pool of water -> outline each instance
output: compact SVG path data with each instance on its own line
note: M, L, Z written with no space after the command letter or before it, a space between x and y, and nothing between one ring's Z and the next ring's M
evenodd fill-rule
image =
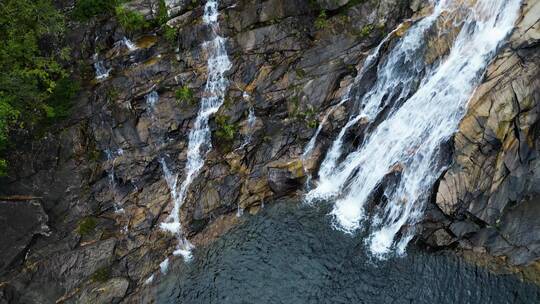
M333 229L325 206L310 207L288 202L281 202L268 207L256 216L245 215L245 221L221 238L206 247L198 248L194 251L194 258L189 264L177 259L171 266L169 273L156 283L154 291L158 303L352 303L540 303L540 287L522 282L512 275L495 275L481 268L471 265L448 253L426 253L410 245L406 256L391 258L385 261L374 260L365 254L362 235L351 236Z

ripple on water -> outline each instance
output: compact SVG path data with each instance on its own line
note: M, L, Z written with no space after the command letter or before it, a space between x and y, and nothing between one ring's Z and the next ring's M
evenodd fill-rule
M456 257L442 254L427 254L410 247L407 257L393 258L383 262L371 260L363 251L364 242L361 236L352 237L332 229L329 224L328 209L302 206L290 203L278 203L266 209L209 246L196 249L193 261L188 264L176 261L170 268L169 272L155 288L157 303L373 303L540 303L540 288L534 285L521 282L512 275L495 275L466 263Z

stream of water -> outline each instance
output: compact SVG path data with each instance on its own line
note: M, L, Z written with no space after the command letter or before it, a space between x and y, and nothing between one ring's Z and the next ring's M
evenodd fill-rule
M210 0L206 2L204 9L203 22L211 28L213 37L210 41L206 41L203 46L208 55L207 63L208 71L208 76L201 101L199 111L193 127L190 132L188 140L187 163L185 169L184 179L177 192L176 187L176 180L172 191L173 208L166 222L161 223L161 228L178 236L178 247L174 254L181 255L188 261L191 256L190 252L193 247L183 234L180 219L180 209L185 200L188 189L191 184L204 164L204 159L206 154L211 148L211 136L208 123L210 116L217 112L219 108L223 103L228 83L225 74L231 67L231 63L228 57L225 45L225 39L219 35L218 10L218 1L214 0ZM167 179L166 165L163 161L162 163L165 173ZM170 188L172 184L167 180Z
M371 90L360 96L352 96L360 112L352 114L349 121L341 131L329 150L320 168L316 187L306 195L306 201L311 203L322 200L330 200L335 204L331 213L334 219L333 225L346 233L353 233L363 228L370 232L366 240L373 255L384 258L392 253L403 254L408 243L413 238L415 225L421 217L425 201L429 198L431 188L444 169L440 161L441 145L451 137L464 113L468 99L479 82L487 65L492 59L501 43L512 30L518 15L521 0L479 0L475 2L451 0L436 1L432 14L415 23L396 44L377 68L376 80ZM430 65L425 64L430 39L439 39L440 23L452 25L442 31L459 31L447 55ZM374 125L360 146L347 154L342 147L345 133L359 122ZM398 182L384 189L385 204L377 211L370 214L366 207L374 191L392 174L399 175ZM386 107L390 109L384 118L381 113Z

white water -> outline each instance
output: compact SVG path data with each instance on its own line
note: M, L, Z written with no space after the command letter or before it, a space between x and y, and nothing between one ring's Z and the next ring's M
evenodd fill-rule
M149 108L149 109L153 111L157 102L159 101L159 94L154 90L153 90L145 96L145 101Z
M382 258L394 249L399 254L403 253L414 232L410 227L414 227L422 213L424 204L434 183L444 169L438 164L441 143L449 139L455 131L464 113L468 99L479 82L487 65L493 57L499 45L512 29L518 15L520 0L479 0L469 7L461 7L463 14L454 14L461 20L454 20L455 25L462 24L462 29L454 42L448 55L432 67L424 67L424 54L427 32L444 10L453 11L459 8L461 1L443 0L437 2L433 14L420 21L409 29L377 70L377 79L372 89L359 99L360 113L352 116L348 124L343 128L327 154L319 173L320 178L317 187L306 195L306 200L311 202L320 199L334 200L333 212L336 226L346 232L352 233L361 227L362 223L370 224L370 235L365 242L375 256ZM393 107L388 117L369 133L362 145L338 162L342 154L343 137L346 131L361 120L371 122L376 118L385 102L383 95L403 99L401 107ZM403 169L396 185L384 192L388 201L379 212L368 219L365 206L374 190L397 165ZM415 84L417 77L422 80Z
M136 50L137 48L137 47L131 40L126 37L123 37L122 42L125 46L130 52Z
M338 104L337 104L330 109L323 118L318 127L315 133L310 140L306 146L302 155L302 160L305 160L304 161L310 157L313 150L317 141L317 139L319 135L327 121L329 117L334 111L336 109L344 103L349 100L350 86L347 90L347 91Z
M230 69L231 65L225 47L225 38L219 36L218 11L218 4L216 0L209 0L206 4L204 9L203 22L212 28L214 39L203 43L203 48L208 52L208 76L203 95L199 112L193 127L189 134L188 150L187 155L187 162L185 170L185 178L180 187L179 191L177 191L177 175L172 175L168 170L164 161L162 161L162 167L170 189L173 200L173 209L166 222L161 223L161 228L178 236L179 242L175 255L182 255L187 261L191 256L191 250L193 247L184 236L182 230L179 213L181 207L184 203L188 188L204 164L204 158L206 154L211 148L211 136L208 121L211 115L218 111L223 102L227 88L228 82L224 74Z
M94 67L96 75L96 79L99 80L101 80L109 77L110 69L105 68L104 64L102 60L99 60L99 56L96 52L93 57L94 63Z
M248 132L242 144L237 150L240 150L244 148L251 142L253 135L253 129L257 120L253 107L250 107L249 109L247 121L247 130Z
M169 259L167 258L162 262L160 264L160 270L162 274L166 274L168 270L169 266Z
M118 151L112 152L111 150L107 149L105 152L107 159L111 164L111 168L108 172L108 175L110 191L113 193L113 208L114 206L115 213L123 213L124 211L122 207L121 203L119 203L116 197L117 195L117 187L115 173L115 162L117 157L123 155L123 150L121 149L116 150Z

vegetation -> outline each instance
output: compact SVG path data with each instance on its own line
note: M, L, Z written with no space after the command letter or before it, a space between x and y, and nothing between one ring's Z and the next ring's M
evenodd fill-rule
M221 140L230 142L230 141L234 140L237 130L237 126L229 122L230 121L230 117L225 115L217 115L215 119L218 129L216 132L216 134Z
M175 96L178 104L179 103L195 104L195 99L193 91L186 85L175 91Z
M21 128L32 130L38 125L51 119L65 117L69 109L72 97L77 93L78 85L70 80L64 64L69 58L70 49L61 47L64 29L64 17L52 4L50 0L3 0L0 6L0 36L2 40L0 47L0 114L0 175L4 175L7 165L6 160L1 156L6 154L11 146L9 134Z
M129 32L133 32L142 30L149 27L150 25L145 19L143 15L138 12L127 9L120 5L115 8L116 17L120 25L125 31Z
M289 115L296 120L305 122L309 128L315 128L318 126L318 122L316 118L316 111L310 106L304 111L300 111L300 101L298 96L295 96L290 99L291 105L289 109Z
M97 226L97 221L95 218L91 217L86 217L80 221L76 230L79 235L83 236L88 235L95 231L95 229Z
M169 43L174 43L177 41L178 33L176 29L172 27L168 26L165 26L164 31L164 36Z
M107 281L111 278L111 274L110 267L105 266L100 268L93 273L91 277L91 280L95 282L103 283Z
M369 24L364 26L358 31L357 35L363 38L364 38L368 37L375 28L376 27L372 24Z
M155 21L156 25L161 25L165 24L168 20L168 13L166 5L164 0L160 0L158 4L157 16L156 17L154 21Z
M75 7L72 13L72 17L76 20L81 21L86 21L96 16L102 15L114 12L116 6L120 4L120 0L77 0Z
M329 23L327 19L326 11L325 10L321 10L318 16L315 20L315 27L319 30L324 29L324 28L328 27Z

